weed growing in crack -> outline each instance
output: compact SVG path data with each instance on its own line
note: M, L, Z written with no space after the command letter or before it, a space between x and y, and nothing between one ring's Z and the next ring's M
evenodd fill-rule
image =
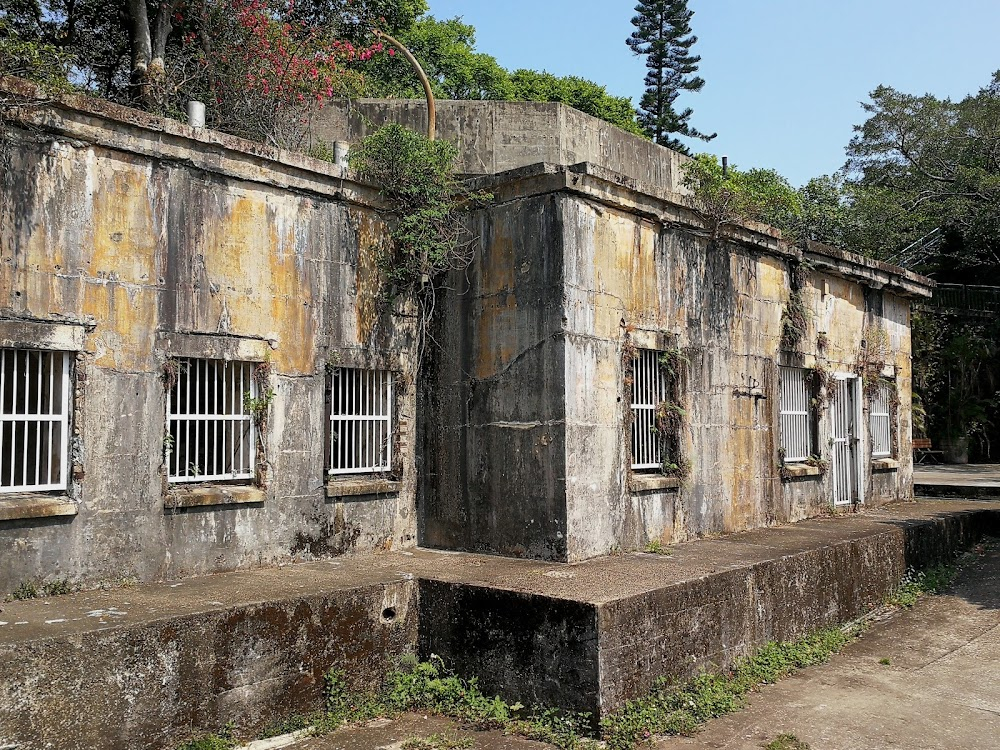
M476 747L475 744L470 738L460 738L456 736L451 736L443 734L435 734L424 738L414 737L407 739L402 746L402 750L462 750Z
M789 734L781 734L765 746L763 750L810 750L810 746L798 739L795 735Z

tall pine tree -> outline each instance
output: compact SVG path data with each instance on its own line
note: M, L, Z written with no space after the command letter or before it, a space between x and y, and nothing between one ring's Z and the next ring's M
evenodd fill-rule
M673 106L681 91L698 92L704 85L704 80L696 75L701 57L690 53L691 48L697 41L691 30L690 21L694 13L687 8L687 0L642 0L635 8L637 15L631 20L636 29L626 41L635 54L645 56L648 72L644 81L646 89L639 106L639 123L655 142L688 154L688 148L673 135L711 140L716 134L706 135L688 124L693 111L690 107L678 113Z

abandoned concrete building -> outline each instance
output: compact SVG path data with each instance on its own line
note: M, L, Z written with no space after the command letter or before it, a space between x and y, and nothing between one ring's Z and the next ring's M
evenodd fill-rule
M412 322L375 309L376 247L384 236L377 193L337 166L77 97L25 114L3 185L1 290L0 579L5 593L28 579L65 577L83 583L171 578L413 545L563 561L807 518L833 508L906 499L911 495L909 300L929 294L929 282L906 271L816 244L798 250L765 226L735 227L714 240L680 184L681 157L560 105L444 104L441 131L463 145L463 169L494 193L494 202L470 218L482 244L470 269L446 283L424 379L416 384ZM323 134L331 140L357 140L366 122L420 120L419 106L361 102L366 118L331 113ZM802 330L788 339L789 306L801 308Z
M317 705L327 669L340 664L362 682L406 650L438 654L512 699L588 711L597 718L666 676L728 661L754 645L855 617L890 589L914 560L934 560L980 533L972 512L949 523L946 536L877 525L844 533L836 550L741 547L754 568L699 567L712 541L679 546L671 572L648 556L611 553L772 526L911 498L910 303L931 293L932 282L901 269L814 243L797 248L766 225L712 227L682 184L683 157L558 104L440 103L439 135L460 144L462 172L494 197L467 217L478 244L473 264L441 284L430 341L419 369L415 317L380 307L379 247L388 236L379 192L340 166L79 96L48 98L8 78L4 83L31 104L14 111L7 136L0 213L0 597L27 583L66 580L87 589L133 582L178 581L129 593L134 613L108 609L104 592L78 593L75 613L48 619L18 601L23 621L0 619L0 742L45 740L49 747L170 747L194 728L263 725ZM328 110L319 137L350 144L385 120L422 128L425 112L417 103L361 101L348 110ZM242 575L265 575L271 598L234 582Z

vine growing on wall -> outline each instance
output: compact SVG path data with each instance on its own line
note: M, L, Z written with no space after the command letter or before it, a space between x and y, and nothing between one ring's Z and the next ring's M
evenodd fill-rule
M690 474L690 461L682 454L680 438L687 414L680 404L680 394L681 372L688 359L678 347L661 352L657 360L660 372L664 379L667 398L658 403L655 412L654 430L656 434L661 456L661 470L664 475L684 479Z
M484 191L469 190L458 177L456 167L458 148L448 141L433 140L397 124L387 124L365 138L350 151L349 163L359 176L377 186L387 203L390 241L381 245L377 261L383 284L379 296L385 306L400 298L415 298L420 307L421 327L419 333L422 337L433 315L435 298L435 282L448 272L465 268L473 261L476 237L470 230L464 216L470 209L484 205L492 199L492 195Z
M809 313L805 303L803 294L808 278L810 266L802 261L788 260L790 290L789 299L782 312L781 321L782 327L780 345L783 350L796 350L806 333Z
M875 399L880 382L888 382L882 374L889 361L891 354L888 335L881 326L869 325L866 329L859 348L855 372L861 377L866 401L870 403Z
M244 409L250 414L256 428L255 441L255 485L261 489L266 489L268 485L269 468L266 447L266 441L270 415L270 408L276 393L271 386L272 365L270 359L266 358L263 362L256 364L252 372L252 377L256 386L257 396L253 396L248 392L244 394Z

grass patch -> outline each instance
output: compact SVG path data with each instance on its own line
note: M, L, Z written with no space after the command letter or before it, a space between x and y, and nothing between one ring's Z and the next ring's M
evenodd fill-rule
M273 728L269 736L307 728L320 735L348 724L357 724L410 711L447 716L474 730L493 730L551 744L560 750L595 750L601 746L593 730L589 715L552 709L530 708L483 693L475 679L465 680L448 672L439 656L422 663L412 656L405 658L375 692L351 692L342 672L332 671L326 677L326 711L312 717L296 717ZM600 737L608 750L631 750L658 734L691 734L707 721L742 708L745 696L759 685L773 682L800 668L823 663L852 638L837 627L788 643L770 643L721 674L707 672L684 682L659 681L649 695L627 705L601 722ZM412 737L404 747L414 750L443 750L472 747L468 740L434 734L425 738ZM177 750L231 750L237 745L228 726L222 733L203 736L180 746Z
M177 747L177 750L231 750L237 747L238 743L233 736L231 727L227 727L219 733L215 733L204 735L190 740Z
M913 607L920 598L925 595L938 593L951 585L960 569L961 562L957 564L940 564L922 571L909 569L895 590L887 599L886 603L890 605L908 609Z
M420 662L411 656L402 660L397 670L389 674L378 692L358 693L348 690L343 673L335 671L328 674L326 686L326 713L313 722L314 731L322 734L347 724L362 723L378 717L390 717L409 710L451 717L474 730L496 730L550 743L563 750L576 750L587 747L590 743L585 736L589 727L589 716L550 709L529 709L518 703L508 703L497 697L484 694L475 679L465 680L448 672L440 658L434 657L429 662Z
M803 742L793 735L789 734L781 734L768 744L764 746L764 750L811 750L809 745Z
M653 554L669 556L672 554L672 550L668 549L660 540L655 539L649 541L644 548L644 552Z
M839 628L831 628L792 642L767 644L751 656L738 660L729 670L719 674L707 672L683 683L660 680L648 696L628 703L623 709L602 721L602 731L609 750L628 750L656 735L690 734L708 721L737 710L743 706L746 695L760 685L774 682L798 669L824 663L852 638Z
M423 738L414 737L407 740L402 744L402 750L463 750L474 748L475 744L471 739L441 734L436 734Z
M48 581L40 581L30 580L24 581L8 596L8 600L20 601L74 593L78 589L67 579L55 579Z
M888 657L884 657L878 660L880 665L889 666L891 665L891 661Z

